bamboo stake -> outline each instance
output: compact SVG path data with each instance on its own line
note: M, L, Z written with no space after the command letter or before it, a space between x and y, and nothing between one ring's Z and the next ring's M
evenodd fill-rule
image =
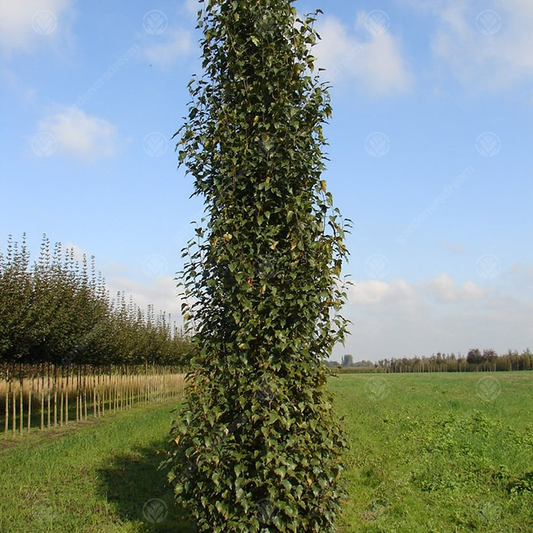
M78 416L77 421L83 420L83 382L82 369L81 365L77 367L77 399L79 403L79 411L77 415Z
M119 375L117 374L115 375L114 384L114 412L116 413L118 410L118 393L119 379Z
M4 434L4 438L6 439L8 438L9 420L9 388L10 387L6 386L5 399L5 421Z
M100 380L100 371L98 370L96 377L96 387L95 387L97 399L97 416L101 417L101 401Z
M80 390L79 386L80 384L79 377L80 379L79 371L79 367L77 367L76 370L76 388L75 386L76 395L75 393L76 398L75 415L75 419L76 423L80 421L81 415L80 394Z
M57 381L58 383L57 374L57 366L53 364L53 370L54 374L53 379L53 385L54 383L53 389L54 393L53 398L54 399L53 404L54 423L54 427L58 426L57 425L58 409L58 392Z
M101 417L105 414L104 407L104 377L102 373L101 369L99 370L98 379L98 386L99 408L99 416Z
M61 372L60 381L59 383L56 373L56 389L59 388L59 398L60 402L59 411L59 425L61 426L63 425L64 407L64 380L63 378L64 374L64 369L61 365ZM58 388L58 383L60 384Z
M69 411L68 413L69 405L69 385L70 371L70 367L67 367L66 385L65 400L65 424L68 424L69 416Z
M40 404L41 402L40 411L40 431L44 430L44 391L43 387L41 387L40 392Z
M16 432L16 394L15 389L16 388L12 387L12 418L13 416L12 423L12 438L15 438Z
M118 378L116 373L116 369L113 369L112 377L111 390L111 394L110 407L113 411L115 414L117 411L117 388Z
M50 429L51 425L51 404L50 383L50 367L51 366L47 365L47 382L48 384L46 394L47 392L47 428Z
M44 362L41 367L41 384L40 393L41 405L40 416L41 414L40 421L40 427L41 431L44 430Z
M102 416L105 416L106 393L106 380L107 376L103 371L102 376L102 410L101 412Z
M20 388L19 397L20 401L19 418L19 434L22 435L23 433L24 420L23 397L23 383L22 364L20 367L19 381L20 379Z
M33 415L41 431L47 428L66 425L72 417L77 422L88 419L90 409L95 417L101 417L110 412L115 413L129 409L136 405L148 405L153 402L162 402L178 396L183 386L181 374L176 374L174 368L147 365L130 367L126 365L109 365L104 367L76 366L76 370L68 367L43 363L37 367L15 364L8 368L5 379L0 384L0 392L5 399L4 410L5 418L3 426L4 439L27 433L31 433ZM72 402L74 412L71 418L69 409ZM38 415L34 407L40 411ZM18 371L18 377L13 379Z
M28 407L27 428L27 433L30 433L31 423L32 401L32 394L34 383L34 377L32 373L32 375L28 394Z
M96 417L96 407L94 391L94 386L93 388L94 380L94 376L92 373L90 377L89 376L90 382L90 389L93 402L93 416ZM94 372L94 369L91 369L91 372Z
M78 386L79 408L79 421L83 420L83 405L84 407L83 396L84 391L83 384L83 374L82 365L78 366Z
M88 412L87 393L87 387L84 387L83 395L84 397L85 418L87 421L88 416ZM84 384L87 384L87 376L86 374L83 378L84 380Z

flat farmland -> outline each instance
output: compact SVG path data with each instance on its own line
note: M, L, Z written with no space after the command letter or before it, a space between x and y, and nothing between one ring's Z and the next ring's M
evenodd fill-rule
M374 533L533 532L533 373L496 373L445 374L348 374L330 378L336 411L343 416L350 446L345 459L345 482L347 493L338 527L340 533ZM33 433L0 448L0 529L2 533L44 532L64 533L91 532L105 533L194 532L194 528L172 504L172 496L158 470L176 402L139 407L59 432Z
M332 379L331 386L338 412L344 416L351 446L347 459L346 481L349 495L345 503L340 529L344 533L389 533L516 532L533 531L533 373L500 373L369 374L348 374Z

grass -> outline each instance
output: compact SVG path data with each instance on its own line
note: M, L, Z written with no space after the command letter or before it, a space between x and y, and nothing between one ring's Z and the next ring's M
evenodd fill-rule
M490 374L447 374L343 375L330 381L337 411L344 416L351 446L346 455L345 481L349 492L338 526L341 533L454 533L461 532L508 533L533 531L533 473L533 431L532 372ZM135 407L131 410L87 423L39 435L35 433L12 442L8 448L0 449L0 532L5 533L151 533L193 533L194 528L172 504L172 495L165 486L163 475L157 470L172 418L171 403Z
M339 525L343 533L386 533L527 532L533 531L533 414L531 397L533 374L524 372L491 374L427 374L345 375L332 380L331 388L335 394L337 410L346 417L345 423L351 445L347 458L346 480L349 493Z
M187 533L192 530L180 512L171 505L172 495L164 484L163 474L157 470L161 457L160 453L166 442L172 417L170 412L173 405L166 403L134 408L127 412L113 415L73 431L62 432L56 436L37 437L32 435L18 441L9 448L0 450L0 532L5 533L79 533L143 533L155 531L160 533L173 532Z

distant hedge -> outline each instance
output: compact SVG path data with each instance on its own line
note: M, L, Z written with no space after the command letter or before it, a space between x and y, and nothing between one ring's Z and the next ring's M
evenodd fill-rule
M187 366L192 350L190 341L175 324L171 324L169 316L163 311L156 315L152 305L144 312L131 299L127 302L124 293L119 293L111 300L102 275L96 271L94 257L83 256L82 262L76 261L72 247L64 249L59 242L51 248L49 239L44 234L38 260L31 264L25 234L20 245L9 236L5 252L0 249L0 362L72 364L155 364Z
M375 364L368 361L345 365L341 365L330 362L328 366L335 368L341 373L394 373L417 372L474 372L483 371L487 372L498 371L512 371L533 370L533 353L527 348L520 353L516 350L513 351L509 349L507 353L498 354L492 349L486 349L482 351L477 348L471 348L466 356L452 354L438 353L431 356L394 358L378 360Z

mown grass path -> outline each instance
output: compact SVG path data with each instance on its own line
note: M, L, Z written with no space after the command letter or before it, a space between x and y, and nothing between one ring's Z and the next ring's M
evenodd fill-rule
M46 436L40 439L30 438L0 451L0 533L7 533L104 533L187 532L191 529L171 504L172 496L164 485L164 476L157 469L162 457L160 453L165 444L171 423L173 404L154 404L146 407L135 407L131 411L110 416L94 424L54 436Z
M346 458L345 478L349 493L339 525L341 533L455 533L459 532L520 533L533 531L533 473L533 433L533 373L463 374L345 375L330 380L336 408L344 416L351 446ZM171 533L191 533L195 530L172 504L172 496L164 484L164 476L157 470L171 423L173 404L154 404L108 417L76 429L23 439L0 451L0 533Z

